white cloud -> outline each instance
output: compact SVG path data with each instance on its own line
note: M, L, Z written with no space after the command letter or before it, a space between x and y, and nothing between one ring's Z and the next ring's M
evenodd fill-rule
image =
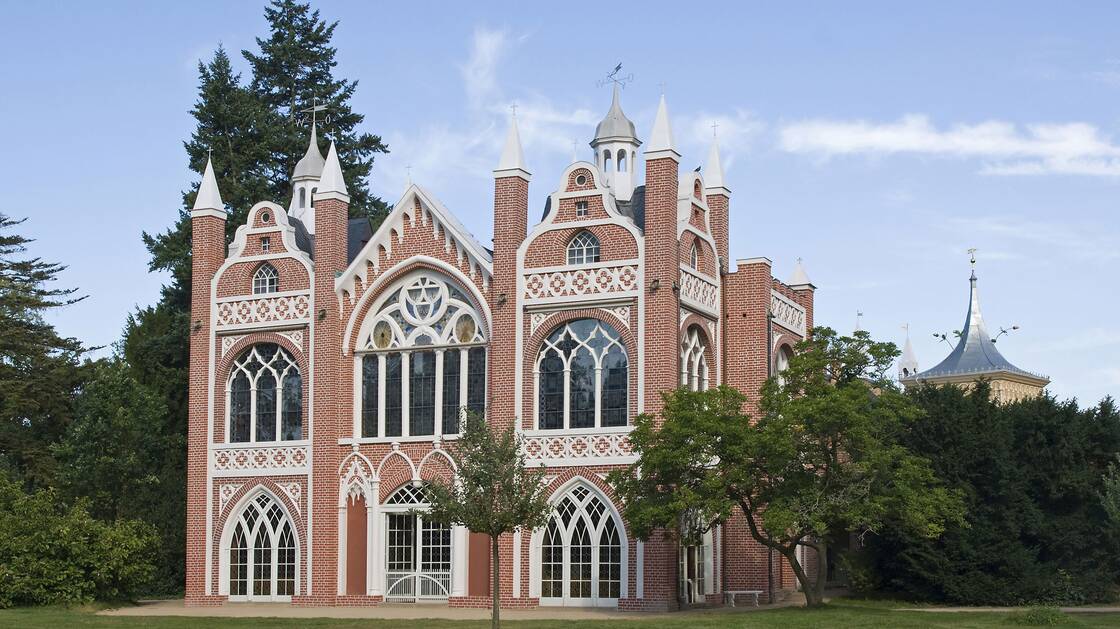
M767 125L750 111L738 108L730 113L695 112L675 117L674 128L682 143L697 148L697 155L705 157L713 135L713 124L719 141L722 165L725 171L732 168L736 155L747 152L765 129Z
M469 100L473 107L480 108L489 100L495 97L498 91L497 76L497 67L502 57L509 47L509 38L506 30L494 30L479 26L473 32L471 50L466 63L459 68Z
M895 122L844 121L816 119L787 124L779 132L779 147L788 152L828 156L862 154L874 155L907 153L951 157L988 159L979 172L991 175L1075 174L1101 176L1120 176L1120 147L1102 135L1096 127L1087 123L1033 124L1022 127L1003 121L989 121L971 125L959 125L938 130L925 115L910 114Z
M1110 230L1090 225L1079 226L1066 221L1059 222L1028 220L1015 216L978 216L974 217L952 217L945 219L947 228L953 233L967 233L983 237L1004 238L1011 246L1020 245L1037 258L1037 251L1047 251L1062 250L1064 256L1096 262L1102 262L1120 259L1120 240ZM1006 251L1005 255L1019 257L1018 253ZM988 253L982 253L986 258Z

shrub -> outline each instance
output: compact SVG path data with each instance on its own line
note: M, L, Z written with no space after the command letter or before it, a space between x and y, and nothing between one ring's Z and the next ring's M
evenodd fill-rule
M90 516L87 503L83 500L69 506L62 503L54 489L28 494L7 478L0 477L0 608L21 605L74 604L100 600L118 600L130 597L150 582L155 570L154 560L158 542L154 528L146 523L134 520L122 520L112 523L101 522Z
M1009 616L1008 620L1013 624L1028 626L1054 626L1068 624L1073 620L1058 609L1053 607L1035 607L1023 612L1017 612Z

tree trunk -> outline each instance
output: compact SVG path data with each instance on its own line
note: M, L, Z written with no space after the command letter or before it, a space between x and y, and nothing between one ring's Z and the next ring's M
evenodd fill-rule
M815 607L821 603L816 591L816 584L810 580L805 568L798 560L796 556L796 545L788 552L781 551L791 567L801 587L801 589L806 599L806 607Z
M817 545L818 561L818 572L814 588L816 601L817 605L823 604L823 597L828 571L828 557L827 553L828 547L828 543L826 539L822 539Z
M499 629L500 623L500 603L499 584L500 578L499 559L499 537L491 534L492 568L492 629Z

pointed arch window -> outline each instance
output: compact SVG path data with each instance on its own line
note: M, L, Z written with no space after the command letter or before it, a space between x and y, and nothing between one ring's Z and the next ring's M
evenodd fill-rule
M393 602L414 602L418 600L446 599L451 591L451 576L453 564L453 537L451 527L426 520L423 515L430 505L425 484L406 483L387 498L382 507L386 534L385 547L385 600Z
M615 604L622 591L623 557L622 528L613 511L599 494L581 483L571 488L554 505L553 510L540 534L540 596L543 604L602 605Z
M482 317L464 292L452 281L438 273L425 271L408 276L387 290L387 294L363 328L360 354L361 406L355 432L365 438L392 438L459 434L463 412L484 413L486 397L486 342L481 325Z
M699 250L697 244L693 243L690 254L690 266L695 270L699 270L700 256Z
M287 600L296 593L298 553L295 531L290 518L270 495L262 493L247 503L241 513L231 520L234 527L230 539L227 555L228 579L226 583L229 597L234 600Z
M302 439L302 378L298 366L288 351L274 343L262 343L250 347L234 362L227 387L227 408L228 442L265 442Z
M279 274L273 265L266 262L260 266L254 275L252 289L254 294L263 294L274 293L278 291Z
M710 376L707 363L709 350L705 336L698 325L692 325L687 329L681 344L680 369L680 385L694 391L702 391L710 387Z
M600 243L597 237L588 231L582 231L573 238L568 245L567 254L567 260L568 264L581 264L598 263L600 260Z
M535 369L537 396L537 425L539 429L591 428L625 426L628 422L628 358L619 333L612 326L595 319L579 319L564 324L557 328L546 338L538 356Z
M777 375L779 384L784 386L785 380L782 374L789 366L794 353L788 344L782 344L779 348L775 357L775 375Z

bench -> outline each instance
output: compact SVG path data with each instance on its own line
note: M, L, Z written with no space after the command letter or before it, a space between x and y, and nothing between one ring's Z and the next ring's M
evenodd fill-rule
M737 595L749 595L753 596L753 602L755 607L759 607L759 597L762 593L762 590L739 590L735 591L724 591L724 602L731 607L735 607L735 599Z

